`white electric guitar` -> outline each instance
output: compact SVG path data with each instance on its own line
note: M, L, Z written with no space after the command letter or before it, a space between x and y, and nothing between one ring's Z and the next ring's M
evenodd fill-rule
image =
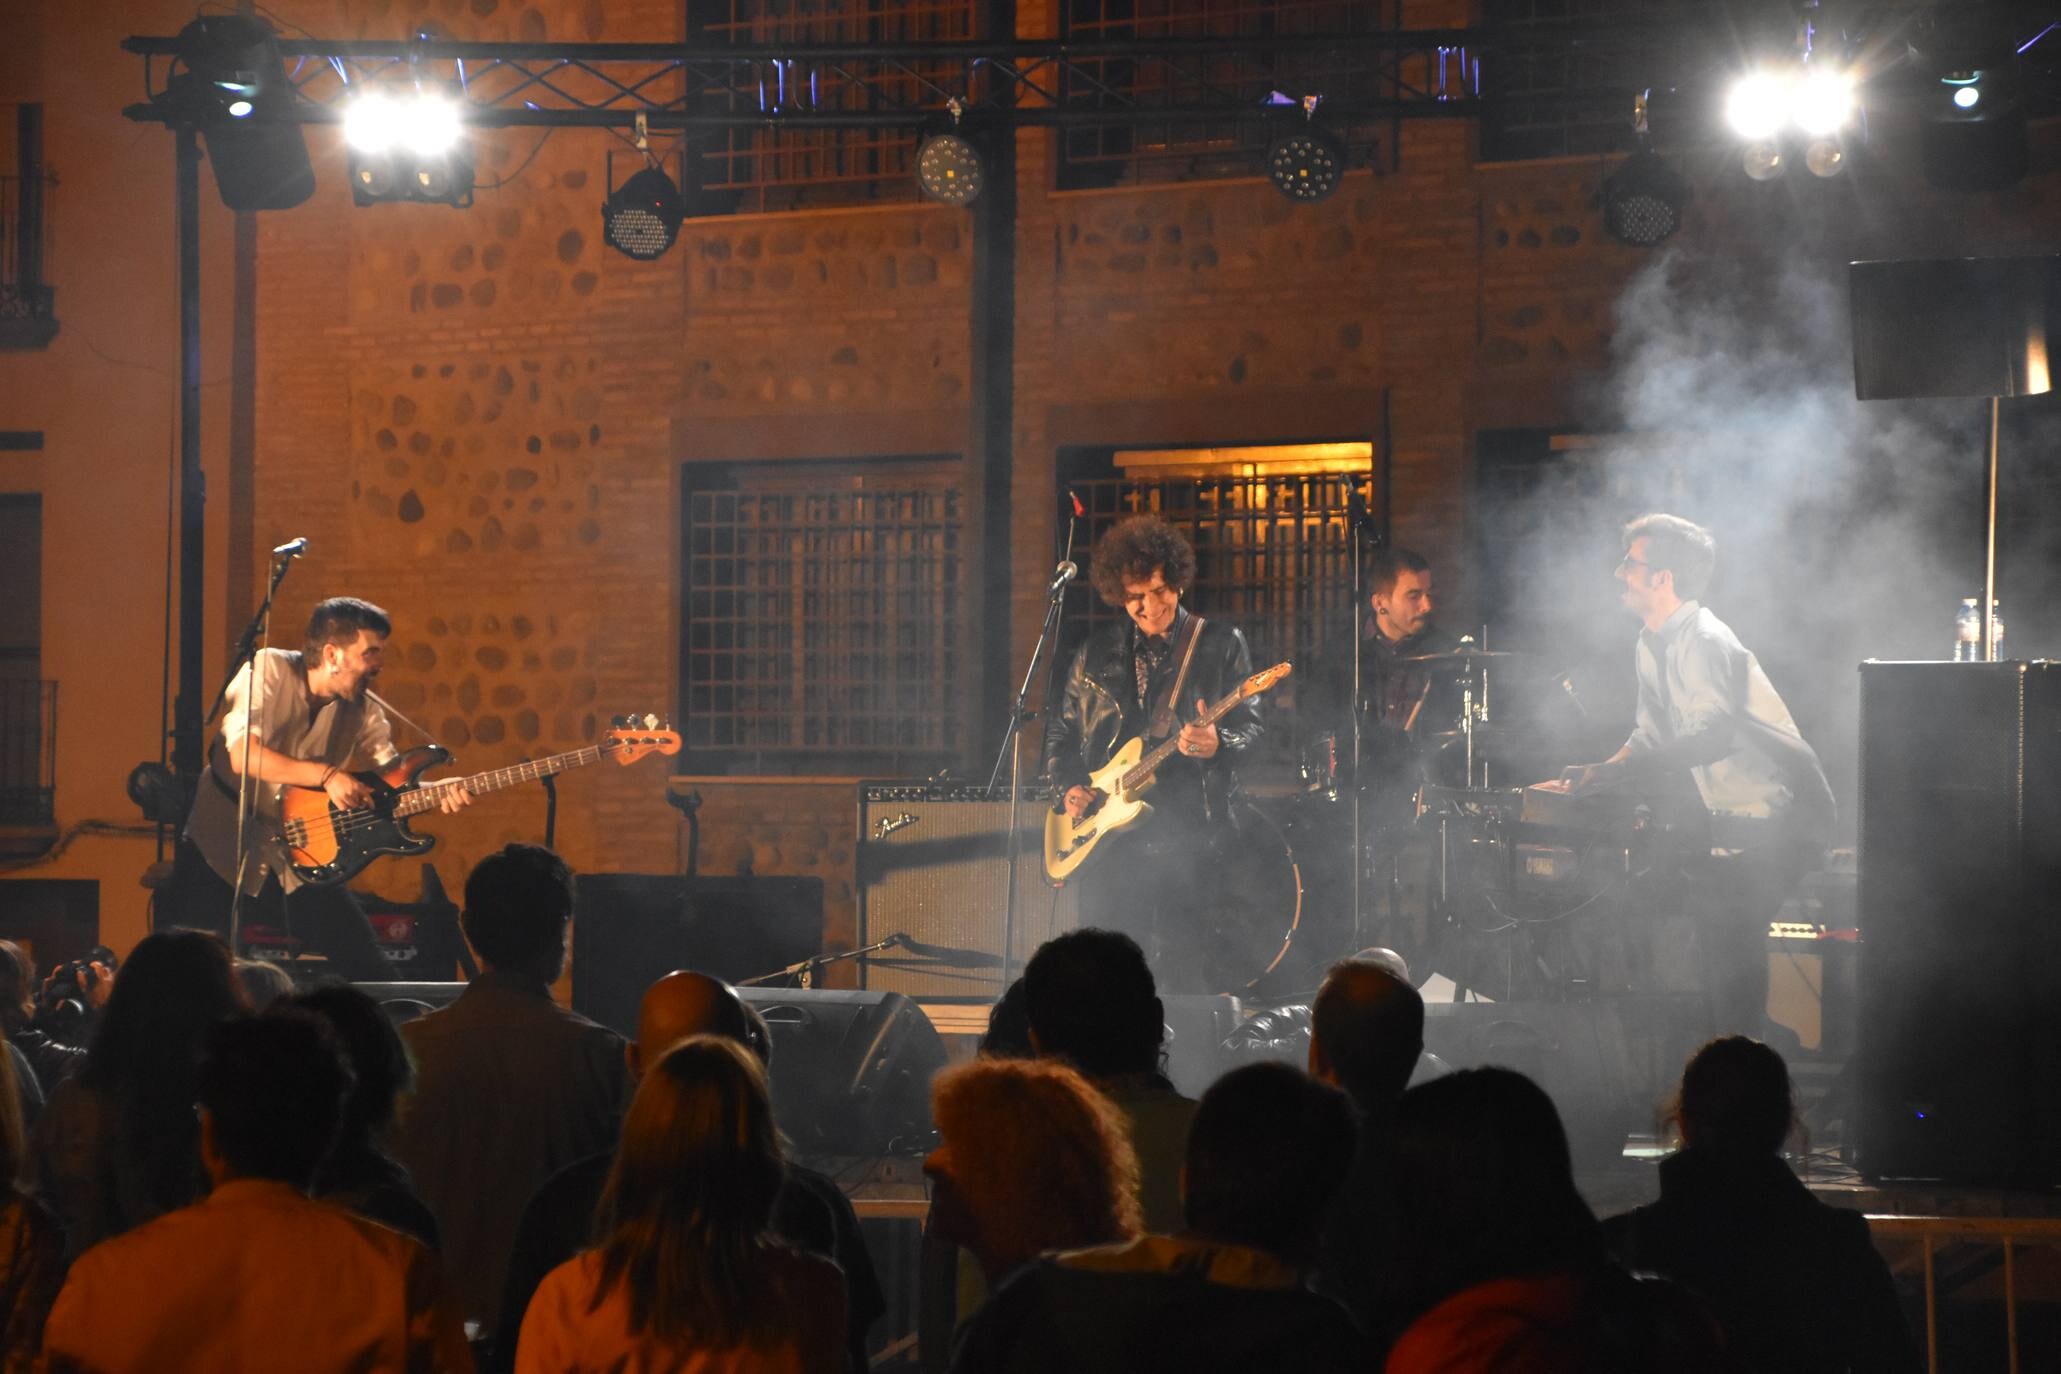
M1092 773L1087 785L1099 795L1083 816L1075 819L1061 809L1048 813L1045 834L1045 868L1054 883L1066 879L1083 864L1103 837L1134 824L1152 811L1141 795L1152 784L1157 768L1176 751L1178 734L1167 737L1147 755L1142 735L1127 740L1104 766ZM1194 724L1211 725L1245 699L1267 691L1292 672L1292 663L1283 662L1244 679L1240 686L1207 708Z

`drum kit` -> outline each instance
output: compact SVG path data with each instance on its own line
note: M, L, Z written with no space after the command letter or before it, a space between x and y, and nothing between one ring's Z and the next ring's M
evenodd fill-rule
M1269 961L1243 989L1277 991L1313 982L1331 960L1369 945L1396 948L1414 965L1437 961L1482 895L1484 851L1497 848L1507 876L1518 800L1524 785L1549 776L1580 753L1579 714L1563 684L1528 654L1485 648L1471 636L1450 650L1394 660L1398 669L1423 676L1423 703L1412 716L1402 766L1354 785L1351 733L1304 729L1292 771L1247 783L1232 818L1253 876L1238 883L1246 920L1259 923L1247 945ZM1453 798L1471 799L1480 805L1455 808Z

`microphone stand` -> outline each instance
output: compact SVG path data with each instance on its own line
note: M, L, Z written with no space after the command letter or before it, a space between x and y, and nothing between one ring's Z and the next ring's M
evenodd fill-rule
M836 963L862 957L896 945L906 937L898 933L865 947L826 955L820 954L789 965L771 973L739 980L737 986L759 986L792 976L799 979L798 987L805 989L813 987L815 972L820 968Z
M231 665L206 720L212 723L237 675L250 665L250 695L247 701L242 764L239 774L235 877L228 926L229 945L232 956L239 955L244 884L251 855L249 826L255 804L254 783L250 768L253 741L260 727L260 676L255 667L255 656L269 646L269 618L275 595L294 559L294 555L275 555L267 590L251 621L246 626L236 648ZM204 760L203 769L212 766Z
M1363 725L1364 619L1367 604L1366 553L1369 542L1378 542L1379 535L1357 489L1357 474L1347 473L1343 475L1346 490L1347 528L1351 551L1351 681L1349 694L1352 778L1350 801L1351 849L1351 899L1355 950L1366 946L1363 884L1365 868L1363 802L1365 780L1363 772Z
M1016 937L1017 880L1021 846L1020 819L1021 769L1020 734L1033 715L1027 709L1028 692L1049 644L1056 642L1056 632L1062 619L1067 580L1062 580L1051 592L1040 633L1010 712L1008 727L987 787L991 796L1005 756L1010 768L1007 844L1005 913L1001 971L998 990L1006 989L1012 977Z

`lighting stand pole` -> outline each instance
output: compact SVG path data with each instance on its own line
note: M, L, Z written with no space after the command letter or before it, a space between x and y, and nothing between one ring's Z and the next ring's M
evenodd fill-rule
M1997 662L1995 599L1996 589L1997 513L1999 477L2000 398L1993 395L1990 399L1986 480L1986 551L1983 607L1981 611L1983 662Z
M201 389L199 143L196 127L186 123L176 127L176 206L180 331L180 453L179 670L173 734L173 767L181 778L197 781L202 764L200 703L204 616L205 518L205 479L201 464Z

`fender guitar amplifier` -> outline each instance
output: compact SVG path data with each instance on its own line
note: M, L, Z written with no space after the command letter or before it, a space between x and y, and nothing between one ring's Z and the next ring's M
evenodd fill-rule
M858 793L857 894L860 943L869 945L899 933L928 950L892 949L868 957L863 986L921 997L960 996L992 999L1000 994L1007 893L1007 835L1010 806L1005 789L867 781ZM1043 941L1078 926L1078 888L1052 886L1043 870L1044 796L1026 787L1020 799L1015 943L1011 966L1016 972Z

